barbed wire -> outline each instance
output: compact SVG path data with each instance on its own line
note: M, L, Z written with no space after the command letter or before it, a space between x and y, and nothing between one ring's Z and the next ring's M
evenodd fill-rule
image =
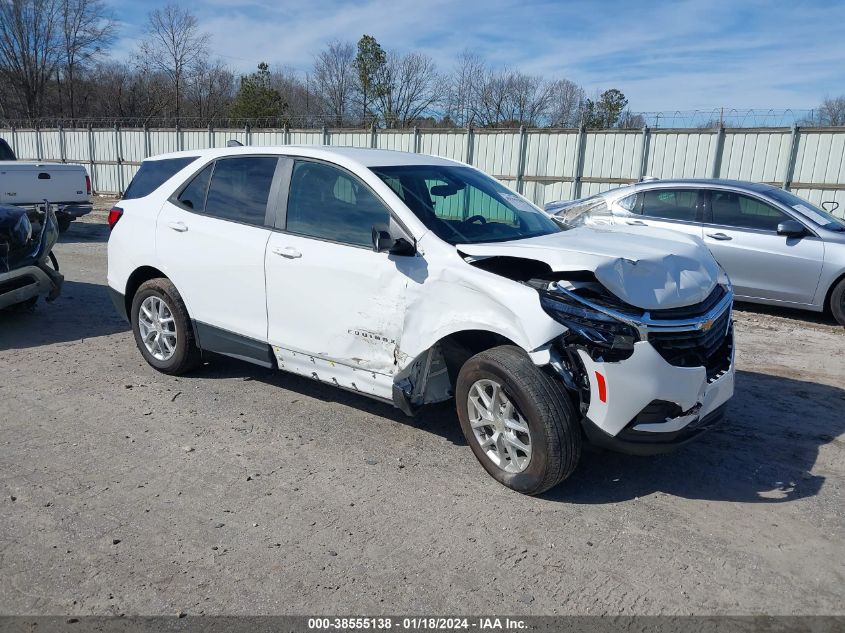
M250 118L186 116L114 117L107 116L74 118L53 117L13 119L0 117L0 127L23 129L46 129L62 127L66 129L95 128L120 128L247 129L255 130L266 129L352 129L359 130L368 129L373 125L370 121L362 122L359 118L322 114L303 114L278 117ZM625 112L624 127L637 128L644 125L654 129L665 128L711 128L721 126L731 128L811 126L827 125L816 109L758 109L715 108L711 109ZM442 114L433 114L399 127L404 130L416 127L441 129L458 127ZM488 126L474 126L478 128L512 129L520 127L516 122L505 122ZM581 122L576 118L568 124L555 126L577 128ZM535 128L552 127L544 125L527 125Z

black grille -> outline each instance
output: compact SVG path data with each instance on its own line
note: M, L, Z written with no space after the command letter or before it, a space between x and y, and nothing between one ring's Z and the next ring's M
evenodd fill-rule
M713 380L729 368L733 343L733 331L729 323L731 312L727 308L715 321L710 329L704 330L676 332L649 332L648 340L663 358L672 365L682 367L706 367L708 380Z

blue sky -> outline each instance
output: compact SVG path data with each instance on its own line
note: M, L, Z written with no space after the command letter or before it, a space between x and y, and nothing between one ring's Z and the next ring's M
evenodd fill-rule
M845 1L774 1L716 0L645 2L630 1L400 0L194 0L186 5L198 16L202 29L211 35L212 52L238 71L251 71L259 61L307 71L315 54L329 39L356 41L364 32L375 36L386 50L421 50L434 58L442 72L450 70L455 54L468 47L495 63L550 77L564 77L581 84L589 94L612 86L620 89L628 96L631 109L639 111L725 108L813 108L827 95L845 95ZM142 34L146 12L165 0L107 0L123 26L115 54L129 58Z

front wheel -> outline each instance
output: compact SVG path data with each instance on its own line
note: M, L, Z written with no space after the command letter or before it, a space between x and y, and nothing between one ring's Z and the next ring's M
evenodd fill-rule
M831 292L830 301L830 309L833 316L839 324L845 326L845 278L844 278L838 282Z
M201 363L200 351L196 344L193 329L186 307L177 289L168 279L160 278L147 281L140 286L133 298L131 312L132 329L138 347L147 362L156 369L164 373L176 375L189 371Z
M474 454L490 475L509 488L525 494L537 495L553 487L568 477L577 466L581 448L581 436L577 417L565 389L552 378L541 371L520 348L513 346L500 346L475 355L464 364L459 373L456 388L456 404L462 430Z

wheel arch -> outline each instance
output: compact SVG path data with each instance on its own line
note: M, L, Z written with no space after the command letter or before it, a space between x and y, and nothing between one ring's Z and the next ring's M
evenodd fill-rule
M161 270L151 266L141 266L133 271L127 280L124 296L124 300L126 309L126 314L131 314L131 308L134 297L139 287L144 283L152 279L160 278L169 279Z
M826 291L822 308L825 313L831 314L832 312L831 300L834 289L845 279L845 271L840 271L840 273L830 284Z

